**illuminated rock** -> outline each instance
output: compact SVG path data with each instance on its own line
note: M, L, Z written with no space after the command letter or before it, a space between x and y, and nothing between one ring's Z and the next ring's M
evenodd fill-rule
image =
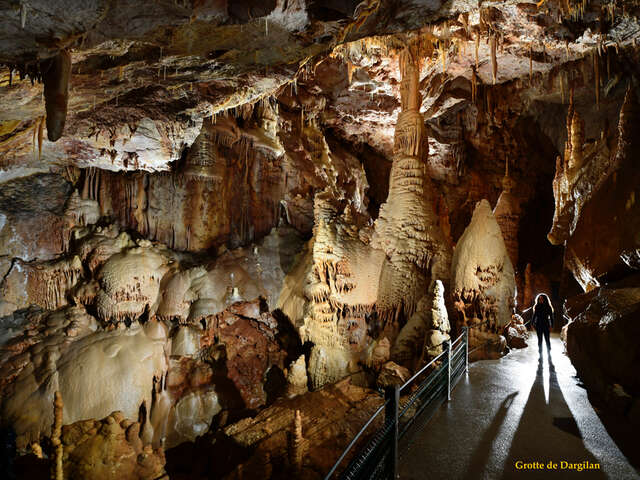
M484 332L496 334L510 321L512 309L515 303L515 278L513 268L499 227L486 200L483 200L476 205L471 222L456 245L452 263L452 288L458 314L458 327L465 325Z

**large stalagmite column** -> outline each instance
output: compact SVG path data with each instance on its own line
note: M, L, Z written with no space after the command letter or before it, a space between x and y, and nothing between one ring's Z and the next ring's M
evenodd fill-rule
M408 317L413 314L419 299L426 294L429 285L437 279L448 281L450 261L450 247L439 225L435 209L435 195L434 188L426 173L428 146L423 117L420 112L421 98L419 90L419 64L407 48L400 56L402 110L398 116L394 140L394 154L390 177L390 184L387 202L381 206L380 215L376 223L376 234L373 245L385 251L390 262L383 270L377 311L395 316L402 312Z
M521 209L519 199L512 193L515 183L509 175L507 162L506 172L502 182L503 190L499 197L493 212L496 221L500 227L506 248L508 254L515 272L518 289L518 300L522 302L523 298L524 280L517 270L519 255L519 246L518 239L519 225L521 217Z
M400 57L402 110L399 115L396 130L389 193L386 203L381 206L380 214L372 233L368 227L359 228L353 224L349 207L341 214L330 192L318 193L315 198L314 215L315 222L312 249L313 265L308 276L305 291L307 302L301 336L314 344L309 361L309 374L312 386L316 388L358 371L358 364L370 363L374 342L386 337L390 343L399 340L393 356L409 366L414 358L423 358L423 348L431 349L434 345L424 340L427 330L437 329L442 333L428 338L448 338L448 322L438 322L435 328L429 311L426 316L414 315L419 301L429 310L436 280L440 279L447 288L450 271L451 247L442 230L435 209L435 190L426 174L427 139L420 110L419 65L407 49Z
M451 247L439 225L439 221L435 208L435 190L426 172L428 146L423 117L420 112L421 98L419 87L419 64L413 56L411 50L407 49L400 56L402 110L398 116L394 141L394 154L387 202L381 206L380 215L376 223L376 236L373 244L385 252L389 260L383 267L377 304L379 314L386 325L388 335L393 339L402 318L409 321L402 329L392 350L392 357L406 366L412 366L412 360L424 358L425 354L421 349L432 351L436 344L429 340L424 340L426 333L434 328L430 312L416 312L419 300L424 299L419 305L429 305L432 301L435 282L440 279L448 286L451 256ZM449 324L437 324L438 334L429 336L439 345L448 338Z

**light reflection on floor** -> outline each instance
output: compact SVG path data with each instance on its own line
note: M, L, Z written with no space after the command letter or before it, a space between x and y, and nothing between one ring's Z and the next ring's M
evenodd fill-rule
M454 391L452 402L442 407L425 428L414 436L413 443L400 462L400 478L409 480L436 479L504 479L528 477L539 478L566 478L574 475L585 478L640 479L639 475L627 461L606 431L587 398L586 391L578 385L573 366L563 352L563 346L558 336L552 336L550 357L543 345L543 355L539 357L536 336L532 333L528 342L530 347L512 353L502 359L477 362L471 365L469 377L461 381ZM587 462L601 464L601 470L518 471L515 466L518 460L544 463L565 461L571 463Z

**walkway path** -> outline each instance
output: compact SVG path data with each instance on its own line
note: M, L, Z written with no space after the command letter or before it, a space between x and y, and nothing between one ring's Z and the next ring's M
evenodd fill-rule
M502 359L482 361L471 364L468 378L463 378L454 390L452 402L441 407L424 429L413 436L411 445L400 460L400 476L401 480L474 479L502 479L557 478L633 480L640 479L640 475L628 462L609 435L591 406L567 356L563 354L563 346L558 336L552 336L551 359L545 353L539 362L537 340L532 333L528 348L513 352ZM600 470L578 470L561 469L562 461L573 463L587 462L600 464ZM528 464L538 462L545 466L543 470L537 469L517 470L518 461ZM549 470L546 466L551 461L558 465L557 470Z

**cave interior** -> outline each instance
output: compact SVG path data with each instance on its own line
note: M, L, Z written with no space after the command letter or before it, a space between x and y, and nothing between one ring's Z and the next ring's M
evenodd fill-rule
M624 442L640 425L640 169L640 112L637 94L640 70L640 3L636 0L447 1L433 0L0 0L0 413L5 471L17 478L89 479L322 478L364 422L380 406L380 389L402 383L467 328L474 363L504 358L537 341L527 326L537 294L547 293L555 310L554 330L601 420L638 469L640 460Z

